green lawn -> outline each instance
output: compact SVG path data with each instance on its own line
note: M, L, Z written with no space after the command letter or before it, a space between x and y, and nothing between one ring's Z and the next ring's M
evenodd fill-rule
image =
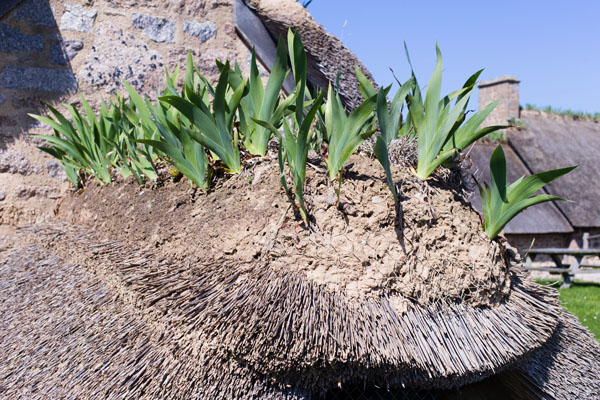
M595 335L597 340L600 341L600 283L585 282L581 281L575 281L568 290L559 288L563 280L549 279L540 279L535 281L544 285L549 285L558 289L560 294L559 299L563 306L571 313L577 316L581 323L585 326Z

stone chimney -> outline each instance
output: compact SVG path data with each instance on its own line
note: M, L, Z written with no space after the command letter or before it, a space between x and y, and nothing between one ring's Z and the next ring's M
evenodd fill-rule
M520 81L513 77L509 76L503 76L498 78L481 82L478 86L479 90L479 110L483 109L489 104L497 100L501 100L494 110L483 123L482 126L499 125L505 125L510 118L519 118L519 96L518 85Z

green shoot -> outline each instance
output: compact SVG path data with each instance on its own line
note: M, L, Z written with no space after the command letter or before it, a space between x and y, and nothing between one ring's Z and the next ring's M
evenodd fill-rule
M145 102L130 85L125 84L131 98L136 105L137 113L131 118L138 117L139 123L145 134L137 137L136 141L151 149L155 150L168 157L174 167L189 179L194 185L205 189L208 185L207 179L208 161L204 147L193 139L182 122L186 118L174 108L159 103L155 108L146 98ZM191 56L188 56L188 66L186 70L186 82L196 88L204 83L193 79L194 66L191 62ZM176 84L179 66L171 77L167 73L167 87L165 93L173 89ZM194 129L193 125L188 129Z
M244 97L240 103L239 112L241 130L244 135L243 142L250 153L265 156L268 143L271 137L271 131L253 121L256 119L268 122L277 128L281 127L284 111L290 104L279 105L281 88L287 76L287 54L284 40L280 39L278 44L276 57L265 89L257 67L255 51L252 52L250 77L248 83L248 95Z
M546 194L534 195L537 191L550 182L573 170L576 166L569 167L542 172L528 177L523 176L507 187L507 178L505 154L500 144L491 155L490 166L491 186L484 182L484 188L477 182L480 191L484 221L484 230L490 239L495 239L507 223L526 208L544 202L565 199L555 196Z
M374 153L376 157L382 165L386 174L386 182L396 201L398 200L398 195L391 174L389 155L389 146L390 142L398 137L403 126L403 118L402 116L403 104L410 91L414 86L414 80L412 77L404 84L399 89L393 99L388 110L388 102L386 96L386 92L391 88L384 89L380 89L377 95L377 102L376 113L381 135L377 137L374 149Z
M106 158L111 149L107 149L109 145L103 136L107 134L105 127L100 125L94 114L86 107L87 120L83 118L76 108L71 105L67 105L74 123L69 122L60 112L48 104L49 109L56 119L30 114L32 118L48 125L54 129L55 135L34 135L43 139L50 145L39 148L57 158L62 164L69 179L75 186L81 183L78 172L80 170L92 175L97 179L100 184L107 184L111 182L110 165ZM115 133L110 131L111 136ZM82 103L87 104L84 99Z
M360 70L356 65L355 72L359 85L359 90L364 98L367 99L373 96L377 95L376 115L381 135L377 136L374 148L374 154L383 167L386 175L386 182L396 202L398 197L391 173L391 168L389 158L389 145L391 141L406 133L402 131L404 126L402 113L405 100L410 91L414 89L415 81L414 76L400 86L391 103L388 105L387 94L391 88L391 86L377 92L372 84Z
M141 118L133 104L126 102L124 98L118 95L116 100L110 108L114 110L107 123L113 126L114 129L120 130L121 134L118 140L107 139L121 159L122 163L122 167L117 166L123 177L132 173L140 184L144 183L143 175L152 181L158 177L154 163L157 157L152 147L144 145L140 146L137 142L138 139L143 139L149 134L140 123Z
M319 108L323 100L324 94L322 91L317 96L302 122L298 123L295 113L283 120L283 127L284 133L280 134L274 126L262 121L256 120L257 123L263 125L272 132L280 137L281 143L279 151L279 162L282 185L289 194L285 178L284 161L286 161L293 180L293 188L294 195L299 204L298 208L304 223L308 226L308 214L306 208L303 194L306 177L306 168L310 138L309 134ZM300 90L299 84L296 90Z
M427 179L438 166L448 163L462 150L475 141L492 132L502 128L497 126L476 130L497 104L493 103L471 118L463 125L466 115L466 108L480 71L470 77L462 88L452 93L440 100L442 76L442 55L436 44L437 59L436 65L428 83L426 96L423 104L418 85L414 85L414 94L408 95L407 99L412 123L417 135L418 155L418 161L416 175L423 180ZM451 102L455 99L455 104L451 109Z
M328 91L328 97L325 107L325 126L329 148L328 155L326 160L330 181L337 179L339 184L341 185L343 167L347 161L365 139L371 136L376 130L370 129L370 124L373 120L373 112L377 103L377 95L371 97L366 100L357 108L348 115L347 115L340 98L338 94L334 92L330 83ZM339 202L339 186L337 192Z
M240 153L238 143L238 132L234 130L233 120L245 90L245 82L239 85L228 100L227 92L230 72L229 63L227 62L221 72L217 86L213 96L212 111L208 107L201 96L194 92L192 87L185 85L185 97L174 95L162 96L159 100L177 109L189 122L195 129L186 130L192 138L217 155L222 162L226 170L232 173L239 173L241 169Z
M307 66L306 54L299 36L289 31L288 32L288 45L293 74L297 86L293 93L282 102L288 104L296 103L295 111L288 116L283 118L283 135L279 132L275 126L267 121L253 120L258 124L266 128L280 138L280 146L278 152L282 186L290 198L288 187L285 175L285 162L287 161L288 168L292 176L294 196L299 205L297 206L304 223L308 226L308 214L304 199L304 186L306 178L306 168L308 153L310 146L310 132L324 98L324 93L320 92L312 102L305 102L307 92L306 88ZM306 111L305 104L310 104L310 108Z

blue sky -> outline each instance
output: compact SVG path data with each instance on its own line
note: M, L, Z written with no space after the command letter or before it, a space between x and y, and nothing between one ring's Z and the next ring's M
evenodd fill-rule
M480 80L485 80L504 75L512 75L520 80L520 103L600 113L600 1L511 0L489 1L448 0L444 1L360 0L315 0L307 7L314 18L352 50L370 70L379 84L386 85L394 81L388 67L392 67L401 81L408 79L410 71L404 55L403 42L407 42L414 68L421 85L426 84L435 62L435 43L438 42L444 58L443 89L445 93L460 88L466 79L478 69L485 68ZM477 106L476 94L470 105Z

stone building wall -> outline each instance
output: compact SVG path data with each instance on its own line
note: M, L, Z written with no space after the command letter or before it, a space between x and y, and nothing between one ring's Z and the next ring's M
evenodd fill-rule
M244 66L248 51L236 35L233 20L232 1L201 1L70 0L66 2L53 0L24 0L0 20L0 126L4 136L18 133L33 122L26 113L39 111L40 101L59 102L77 102L78 92L95 103L122 88L121 80L126 80L139 90L152 96L162 87L165 66L172 70L177 63L184 62L188 50L192 51L199 66L207 75L213 77L216 73L215 58L237 60Z
M600 229L596 228L587 228L585 229L579 229L570 234L564 233L530 234L507 234L506 237L510 244L519 250L519 252L523 257L530 247L539 248L564 248L579 249L585 247L583 238L586 233L593 238L588 240L587 247L596 249L600 248ZM549 256L538 256L535 260L536 265L541 266L556 266ZM590 264L600 264L600 258L596 257L585 257L584 262ZM573 261L569 258L567 258L568 263Z
M509 118L519 118L519 95L518 86L519 82L516 78L508 76L501 77L481 82L478 86L479 90L478 94L479 98L479 110L481 110L494 101L500 100L499 104L483 123L482 126L501 125L506 125Z
M524 256L530 247L539 248L568 248L571 241L571 235L562 233L548 233L546 234L506 234L506 237L510 245L518 249L520 254ZM548 256L541 256L536 258L536 262L552 263L551 258Z
M7 5L0 12L0 225L33 222L43 218L44 214L50 212L56 199L69 187L58 163L37 149L40 141L29 136L36 133L47 134L52 131L27 115L47 113L45 101L62 110L61 103L79 104L81 94L94 106L123 88L121 80L126 80L144 94L153 97L162 89L165 67L172 71L178 62L184 67L188 51L192 52L195 62L209 79L215 80L217 73L215 59L238 61L243 70L248 70L249 51L236 34L234 25L233 0L24 0L20 1L11 0L12 8Z

